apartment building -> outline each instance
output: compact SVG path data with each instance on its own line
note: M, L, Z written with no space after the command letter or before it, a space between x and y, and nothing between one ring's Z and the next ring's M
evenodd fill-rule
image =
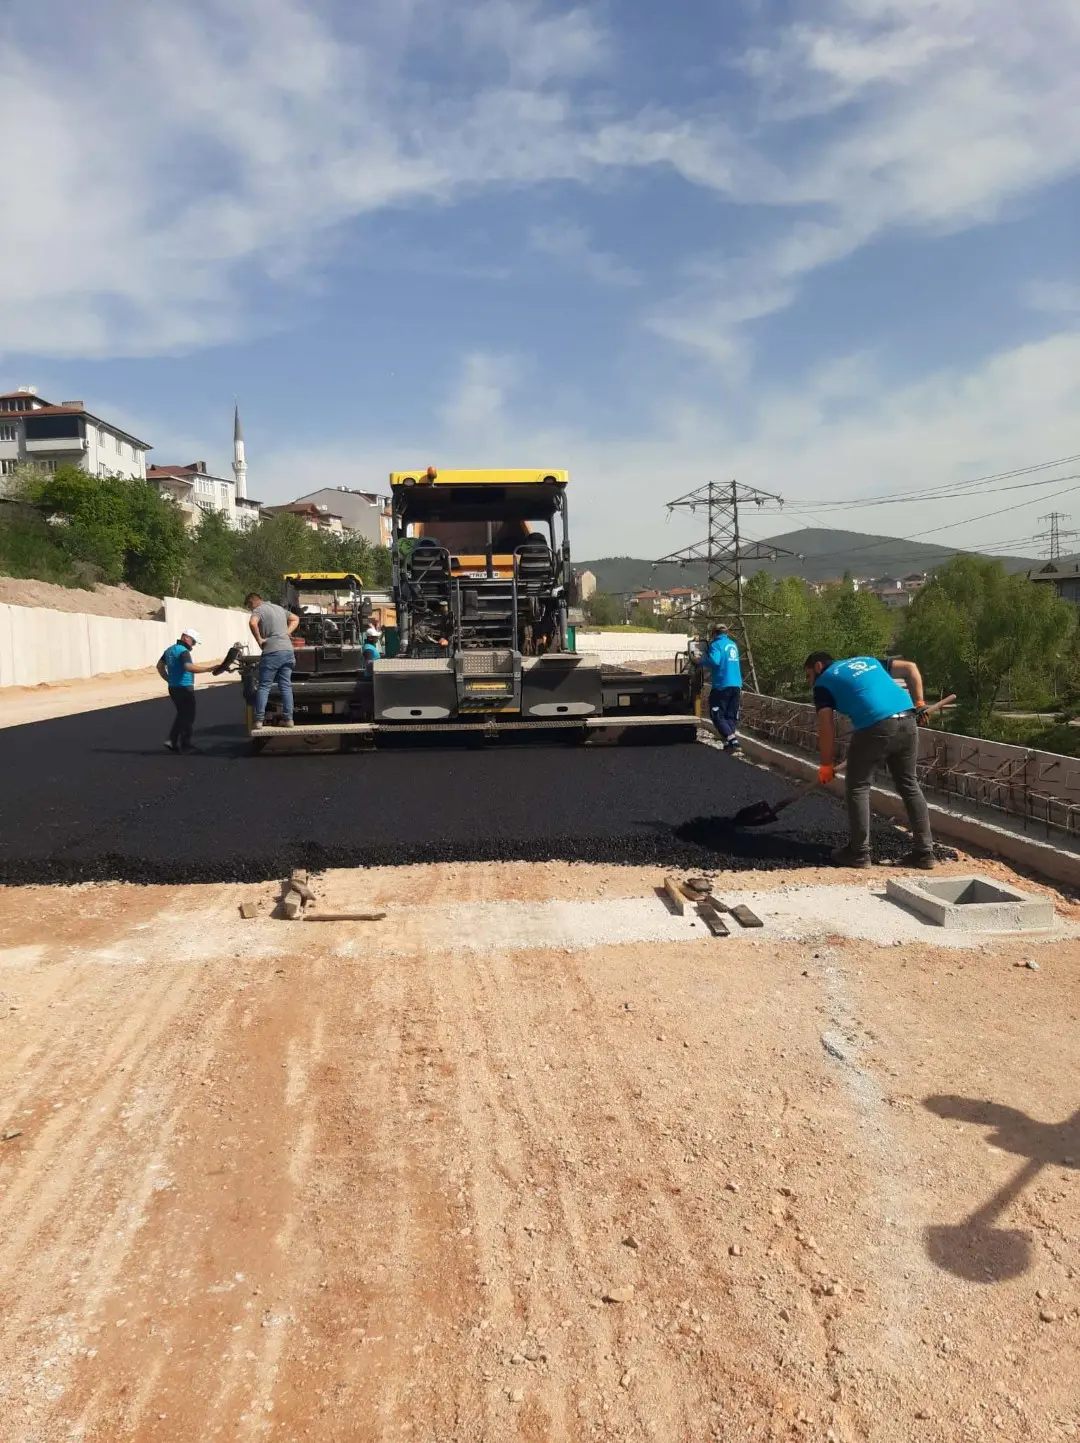
M152 446L87 409L81 399L52 403L41 398L33 387L25 386L0 395L0 478L13 474L19 466L29 463L50 471L71 464L93 475L146 479L146 454Z

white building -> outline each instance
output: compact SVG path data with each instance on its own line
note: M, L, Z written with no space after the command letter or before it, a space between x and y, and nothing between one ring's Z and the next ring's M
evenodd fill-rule
M235 480L216 476L208 472L205 461L200 460L185 465L155 466L147 468L147 479L180 508L189 527L195 529L203 513L220 513L233 530L247 529L258 521L261 509L257 501L237 497Z
M57 404L47 402L37 395L35 388L23 386L14 392L0 394L0 477L11 475L18 466L29 463L50 471L65 465L73 465L93 475L146 479L146 454L151 445L87 410L82 401L67 401Z
M261 513L260 503L246 496L246 460L243 434L237 407L234 413L233 479L215 476L208 472L205 461L197 461L183 465L151 466L146 471L147 479L182 510L189 527L196 528L202 514L220 513L233 530L246 530L258 521Z

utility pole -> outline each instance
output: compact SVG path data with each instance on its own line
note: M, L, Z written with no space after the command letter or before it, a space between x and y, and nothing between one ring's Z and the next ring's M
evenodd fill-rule
M688 616L707 622L720 619L718 593L723 588L734 588L735 623L754 691L758 689L756 670L746 624L743 593L743 562L751 560L774 560L781 556L796 555L786 549L757 542L745 542L740 531L740 506L751 504L760 508L768 504L783 507L782 497L733 481L729 483L711 482L666 504L669 513L682 509L694 513L704 509L707 515L707 536L702 540L661 558L652 565L705 561L708 572L708 593L704 604L689 609Z
M1073 538L1080 534L1073 530L1064 530L1060 529L1060 522L1069 520L1069 514L1053 511L1039 518L1040 521L1049 523L1049 529L1045 532L1037 534L1033 539L1047 542L1046 556L1051 560L1057 560L1062 557L1061 545L1062 539Z

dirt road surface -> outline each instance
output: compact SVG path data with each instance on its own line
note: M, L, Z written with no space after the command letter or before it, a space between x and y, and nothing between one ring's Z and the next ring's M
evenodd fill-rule
M331 874L317 883L322 907L387 907L384 923L287 923L270 920L271 886L22 888L0 893L0 1431L4 1443L412 1439L427 1443L574 1440L1047 1440L1080 1436L1080 941L993 940L966 950L849 936L852 903L799 937L766 928L714 941L664 911L655 870L557 864L417 867ZM795 898L790 883L874 886L866 874L740 874L736 882ZM602 920L622 914L630 941L606 942ZM1058 899L1059 919L1076 927L1079 910ZM260 904L256 921L239 920L242 900Z

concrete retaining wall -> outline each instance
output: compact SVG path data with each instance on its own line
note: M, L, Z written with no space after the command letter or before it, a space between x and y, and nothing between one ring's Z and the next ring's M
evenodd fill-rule
M621 664L625 662L674 660L677 655L686 652L689 640L688 635L653 632L637 633L610 631L597 631L576 628L576 652L598 655L606 664Z
M32 686L154 666L162 651L189 625L200 632L199 660L212 660L222 656L233 642L249 639L246 613L169 598L164 601L165 621L121 619L80 613L57 612L49 609L0 605L0 686Z

